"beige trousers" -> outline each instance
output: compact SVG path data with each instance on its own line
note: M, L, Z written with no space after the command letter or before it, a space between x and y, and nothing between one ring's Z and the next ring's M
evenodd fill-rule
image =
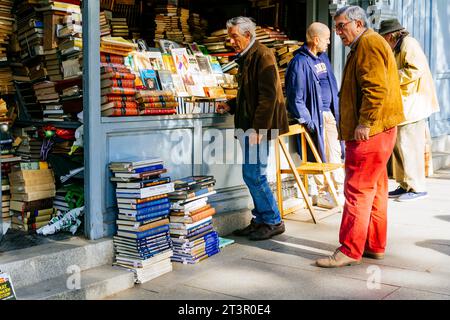
M427 125L425 120L420 121L400 126L398 126L398 134L392 157L393 173L395 179L404 190L415 192L426 192L425 161L426 135L426 127Z
M328 163L342 163L341 155L342 156L340 141L338 139L337 123L332 112L323 112L324 128L324 138L325 152ZM324 183L324 179L322 175L315 175L313 179L310 175L308 181L310 188L310 194L312 195L323 194L328 191L328 185ZM341 194L343 191L343 187L345 179L345 173L343 168L331 172L331 178L337 191Z

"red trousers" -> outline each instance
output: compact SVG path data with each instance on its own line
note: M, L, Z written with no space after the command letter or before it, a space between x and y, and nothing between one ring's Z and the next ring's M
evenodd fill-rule
M356 141L346 142L346 159L345 164L346 176L344 190L346 200L340 230L340 251L351 258L360 260L365 249L375 253L385 253L387 230L388 177L387 172L387 163L393 151L397 134L397 127L391 129L372 137L367 141L360 142Z

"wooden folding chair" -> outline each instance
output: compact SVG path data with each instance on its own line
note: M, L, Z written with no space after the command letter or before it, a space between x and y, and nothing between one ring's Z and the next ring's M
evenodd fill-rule
M308 188L308 183L307 181L308 175L323 175L326 182L330 190L331 195L338 205L338 209L342 210L342 207L339 203L335 186L331 179L330 172L343 167L343 164L323 163L317 150L310 136L305 128L301 124L291 125L289 132L277 138L275 149L277 177L277 197L279 209L282 217L293 212L295 210L284 211L283 204L283 200L281 187L282 183L282 174L293 174L305 201L314 223L317 223L313 206L307 192ZM284 141L285 137L300 135L301 139L302 163L299 167L296 167L294 162ZM284 154L289 165L289 169L281 169L280 146ZM315 158L316 162L307 162L307 143L310 148ZM300 176L303 175L303 183Z

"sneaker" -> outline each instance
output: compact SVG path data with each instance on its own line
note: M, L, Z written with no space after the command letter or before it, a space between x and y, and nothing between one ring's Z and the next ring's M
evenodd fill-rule
M406 190L399 186L396 190L389 192L389 198L393 199L398 198L403 195L409 192Z
M317 206L323 208L328 209L332 209L336 207L337 207L337 205L331 194L327 192L327 193L324 194L319 196L318 199ZM338 198L341 206L343 206L345 203L345 197L342 196L344 195L338 195Z
M405 202L414 201L426 198L428 197L428 193L426 192L417 192L419 193L413 192L410 192L406 193L397 198L397 201L401 202Z
M253 232L254 232L260 228L263 224L261 223L256 223L254 218L253 220L252 218L250 225L242 229L235 230L232 234L236 236L244 237L248 236Z
M273 236L281 234L285 232L285 226L283 221L276 225L271 225L263 224L260 228L249 235L249 240L255 241L266 240L267 240L273 237Z

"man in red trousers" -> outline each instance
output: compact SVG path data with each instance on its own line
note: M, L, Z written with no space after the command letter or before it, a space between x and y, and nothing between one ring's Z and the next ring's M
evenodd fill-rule
M340 119L339 132L340 140L346 141L346 160L345 165L346 175L344 190L346 200L340 230L340 247L331 256L315 261L319 267L332 268L360 264L363 255L375 259L383 259L386 245L388 188L387 163L393 151L397 133L397 125L405 120L404 116L396 62L390 47L382 37L367 26L367 18L364 10L357 6L347 6L337 11L335 18L335 31L345 45L351 48L344 71L340 95Z

